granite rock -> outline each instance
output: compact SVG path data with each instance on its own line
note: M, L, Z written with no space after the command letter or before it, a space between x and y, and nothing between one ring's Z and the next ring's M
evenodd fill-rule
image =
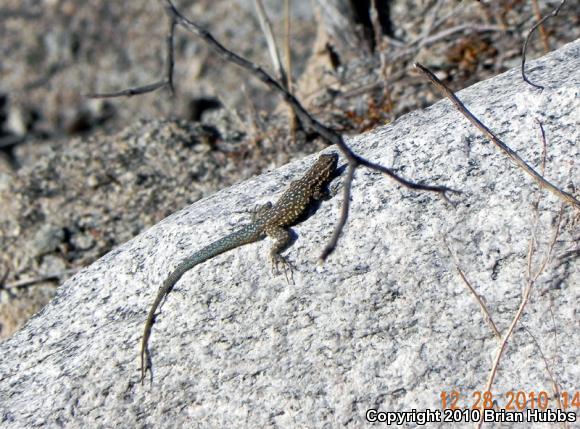
M539 269L559 224L550 260L535 283L530 301L505 351L492 391L499 406L505 408L509 391L553 391L546 363L564 392L577 389L580 379L579 299L578 212L566 205L560 214L560 201L537 186L492 145L445 100L425 110L407 114L394 123L348 140L362 156L389 166L408 179L460 189L450 205L434 194L405 189L380 174L359 169L353 185L350 217L336 251L323 266L315 264L339 214L340 194L323 204L315 214L295 228L298 238L286 254L296 267L293 285L272 274L267 260L268 240L226 253L186 273L162 307L150 341L154 372L143 386L139 381L139 345L146 313L161 282L182 258L235 228L250 217L245 211L274 198L313 162L314 156L225 190L176 213L98 260L62 285L54 299L20 331L0 344L0 426L8 428L45 427L363 427L367 410L398 411L441 409L441 392L460 391L460 406L472 406L474 392L483 390L499 343L456 270L458 264L483 300L500 332L505 333L517 310L527 281L530 239L535 243L530 265L533 273ZM546 86L542 93L522 82L518 68L459 92L465 104L535 168L541 169L543 147L536 119L542 122L546 133L545 176L576 195L580 180L580 40L528 64L529 78Z

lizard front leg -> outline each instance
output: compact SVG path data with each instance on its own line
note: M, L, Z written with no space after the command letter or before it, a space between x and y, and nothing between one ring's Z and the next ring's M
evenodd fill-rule
M266 204L256 206L252 212L252 222L256 222L263 218L266 214L273 206L274 205L270 202L264 203Z

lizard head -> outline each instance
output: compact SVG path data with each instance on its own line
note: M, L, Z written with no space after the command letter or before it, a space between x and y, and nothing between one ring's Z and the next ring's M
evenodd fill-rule
M303 186L311 190L312 192L320 190L320 188L328 183L332 177L337 167L338 157L336 153L321 154L316 161L299 181Z
M338 153L327 153L319 156L319 157L311 169L323 182L327 181L337 168L338 157Z

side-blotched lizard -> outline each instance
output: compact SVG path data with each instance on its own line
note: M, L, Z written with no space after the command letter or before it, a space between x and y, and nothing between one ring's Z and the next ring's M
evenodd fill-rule
M258 241L268 236L274 240L270 253L270 257L275 265L280 262L285 263L284 259L279 253L287 247L291 240L291 236L288 227L296 223L307 210L312 200L322 199L324 195L324 189L333 176L337 166L338 155L332 154L322 154L303 177L292 182L274 206L270 203L263 206L257 211L252 222L236 231L208 245L180 262L175 269L163 283L159 290L147 316L141 346L141 381L143 382L150 359L148 348L148 343L155 317L155 313L161 302L183 275L188 270L220 254L246 244Z

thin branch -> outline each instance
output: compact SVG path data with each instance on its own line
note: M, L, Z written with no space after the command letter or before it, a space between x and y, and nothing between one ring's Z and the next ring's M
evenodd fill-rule
M484 33L485 32L503 32L506 30L499 26L471 24L462 24L457 26L449 28L426 38L418 37L407 44L405 49L403 49L390 58L391 62L396 61L405 56L414 54L426 46L434 44L455 34L455 33L470 32Z
M169 86L171 94L174 95L175 93L173 80L174 68L174 36L176 25L175 19L170 19L170 28L168 34L166 38L166 46L167 50L166 57L166 67L167 85Z
M432 44L460 32L500 32L505 31L500 26L488 25L482 25L469 23L467 24L463 24L443 30L442 31L431 36L425 37L421 36L411 41L408 45L408 47L413 47L415 46L419 48Z
M157 90L164 87L169 87L171 94L174 95L174 85L173 81L174 67L174 36L176 24L177 24L174 18L170 15L169 30L166 39L166 65L165 78L153 83L141 86L129 88L124 90L114 92L102 93L89 93L84 95L88 98L94 98L96 99L103 98L130 97L156 91Z
M379 19L379 13L377 5L375 0L371 0L369 12L370 19L375 39L375 43L376 49L380 54L383 50L383 33L381 25ZM381 55L381 65L383 61L383 56Z
M547 148L547 144L545 131L542 122L536 118L535 119L535 120L538 125L540 129L542 146L542 175L546 174L545 173L546 166Z
M474 116L448 87L444 84L427 68L419 63L415 63L415 67L427 77L440 91L444 95L448 98L463 115L483 133L503 152L519 166L523 171L534 179L541 188L545 188L559 198L572 205L576 208L580 210L580 202L572 195L560 189L548 181L538 173L501 140L487 127L478 119Z
M3 273L0 279L0 291L3 290L7 290L5 287L5 282L8 277L10 270L7 268L6 268ZM9 296L13 297L14 294L10 291L8 289L8 292ZM1 299L2 297L0 294L0 302L1 304Z
M436 20L432 25L429 32L431 32L439 28L451 18L454 16L459 16L463 11L468 3L469 2L462 2L453 6L447 13Z
M274 37L270 21L267 15L261 0L254 0L254 4L261 29L265 37L271 60L279 81L286 85L287 81L286 75Z
M538 124L540 129L541 137L542 150L541 151L541 175L544 176L546 171L547 145L546 137L544 129L542 123L536 117L535 120ZM534 227L538 226L539 220L539 208L542 196L541 193L538 193L537 197L533 203L533 209L532 214L533 218L533 222ZM535 228L532 228L531 227L530 251L533 252L533 248L536 244L538 240L536 239ZM528 279L532 277L532 259L531 256L528 260Z
M562 222L564 210L563 204L560 208L556 225L555 232L549 244L546 257L544 258L543 262L537 271L533 279L534 283L540 275L545 269L548 264L550 263L554 248L560 231L560 227Z
M390 76L384 81L378 81L364 84L351 90L346 91L341 94L341 97L345 98L349 98L356 97L371 91L377 88L384 88L389 86L406 75L407 75L407 71L404 69L402 69L390 74ZM325 91L328 87L323 87L318 91L312 94L309 94L309 96ZM377 75L377 79L381 78Z
M549 52L550 48L549 46L547 33L543 25L539 25L539 30L544 49L544 53L546 54ZM540 21L542 17L540 7L538 3L538 0L532 0L532 6L536 20Z
M58 272L42 275L38 277L20 280L10 283L0 289L8 290L29 287L47 281L60 280L64 276L71 274L75 274L79 269L69 269Z
M290 93L294 93L292 78L292 55L290 46L291 44L291 25L290 4L290 0L285 0L284 4L285 14L285 25L284 48L285 60L286 80L285 84L287 89ZM297 132L299 125L298 119L291 105L288 105L290 120L290 124L291 140L294 145L297 139Z
M424 39L428 37L431 32L436 21L440 9L444 2L444 0L436 0L435 3L429 12L424 14L423 27L421 34L419 37L420 39Z
M564 410L561 398L561 390L559 384L556 379L550 367L547 359L543 352L542 348L537 340L530 330L523 326L524 329L532 339L539 351L549 377L552 382L552 385L554 396L558 404L558 409Z
M580 249L572 249L574 250L570 250L563 253L558 256L557 259L562 260L572 259L574 257L580 257Z
M501 32L505 30L498 26L488 25L463 24L455 27L450 28L434 35L421 40L418 45L419 47L423 47L427 45L432 44L448 37L456 33L468 31L475 32Z
M84 95L88 98L112 98L125 96L127 97L149 93L166 86L169 86L170 84L168 80L163 80L150 84L142 86L130 88L123 90L115 92L103 93L90 93Z
M458 194L462 192L443 186L437 186L421 184L407 180L399 176L392 170L386 167L367 160L353 153L356 163L370 169L384 174L396 181L405 187L414 190L426 191L438 193L447 202L453 205L455 204L447 198L446 193L454 193Z
M529 301L532 289L535 283L550 261L555 242L556 242L559 235L561 222L562 219L563 207L561 207L560 213L553 237L549 245L547 254L542 264L533 278L529 278L527 285L524 291L520 305L506 333L501 342L496 354L484 391L491 391L491 388L499 367L499 364L508 342L516 326L520 320L526 306ZM530 265L533 255L533 240L530 240L530 243L528 257L528 265ZM481 419L478 425L479 429L483 423Z
M543 90L544 88L543 86L532 83L526 76L525 71L526 53L528 44L531 37L534 31L539 27L548 19L557 15L560 11L564 4L565 4L566 0L561 0L560 4L549 14L536 23L530 30L524 42L522 49L522 53L521 72L523 80L530 85L538 89Z
M379 72L380 80L383 84L382 86L383 97L382 104L386 100L388 112L389 112L389 120L392 120L393 103L391 93L388 82L390 78L390 67L388 67L386 55L383 30L379 20L379 12L377 4L377 0L371 0L370 10L369 13L375 37L375 41L376 49L378 53L380 61L380 67Z
M496 338L501 339L501 334L498 329L493 320L481 296L478 294L470 283L465 275L459 266L457 264L456 268L465 285L466 285L475 298L484 314L484 318L490 326Z
M291 23L290 4L290 0L285 0L284 4L285 14L285 30L284 43L286 78L286 87L289 92L293 93L292 82L292 58L290 44L291 46Z
M451 250L450 246L446 243L449 252L454 260L456 268L458 272L465 285L472 294L476 300L484 316L484 318L489 325L494 334L496 338L501 339L501 335L489 312L485 303L482 298L471 284L464 273L460 267L459 260L455 252Z
M520 319L527 304L531 293L533 282L529 282L525 290L519 307L505 335L502 340L495 357L484 391L491 391L491 388L499 367L499 363L507 345L507 343ZM480 420L478 428L482 426L483 420Z

